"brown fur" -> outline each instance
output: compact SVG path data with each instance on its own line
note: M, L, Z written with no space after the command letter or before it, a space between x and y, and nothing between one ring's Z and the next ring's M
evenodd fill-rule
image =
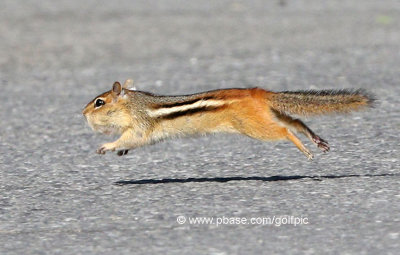
M310 116L333 113L348 113L352 111L356 111L372 105L374 101L373 97L367 94L364 90L359 89L357 90L320 90L322 91L310 90L306 91L284 92L276 93L269 98L269 103L272 108L281 112L291 114L295 114L303 116Z
M104 144L97 152L103 154L107 151L118 150L118 155L125 155L129 149L157 142L170 137L222 132L233 133L240 133L262 141L285 139L292 141L309 159L313 157L311 153L294 134L302 133L325 152L329 150L329 144L318 136L299 119L295 119L287 114L310 115L333 113L345 113L364 108L371 105L372 99L365 92L358 90L280 92L276 93L257 88L249 89L232 89L218 90L184 96L158 96L145 92L128 90L116 82L111 90L98 96L87 105L83 112L90 126L96 131L108 134L112 133L122 135L116 142ZM99 107L94 106L99 97L106 103Z

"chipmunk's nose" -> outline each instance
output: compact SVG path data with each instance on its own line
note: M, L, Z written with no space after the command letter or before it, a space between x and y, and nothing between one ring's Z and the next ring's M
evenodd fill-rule
M86 108L82 110L82 113L85 117L86 119L86 114L88 110L86 109L88 108Z

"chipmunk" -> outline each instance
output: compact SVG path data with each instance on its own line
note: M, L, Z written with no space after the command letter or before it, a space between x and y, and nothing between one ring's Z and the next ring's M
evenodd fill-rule
M363 109L372 106L374 98L361 89L355 90L315 90L275 92L264 90L260 88L238 89L224 89L189 95L177 96L160 96L146 92L129 89L133 84L133 80L127 80L122 87L118 81L114 83L111 90L99 95L87 104L83 111L88 123L93 130L106 134L116 134L121 135L116 141L103 144L96 152L103 155L108 151L116 151L119 156L127 154L129 150L142 146L155 143L171 137L223 132L228 133L239 133L262 141L286 139L292 141L297 147L310 161L314 155L305 147L295 133L301 133L311 140L316 146L324 152L328 152L330 148L328 142L317 135L299 119L293 118L291 114L303 116L312 116L333 113L346 113Z

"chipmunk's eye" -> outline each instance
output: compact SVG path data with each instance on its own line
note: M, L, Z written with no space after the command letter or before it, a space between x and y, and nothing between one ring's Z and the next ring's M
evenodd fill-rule
M105 104L105 102L101 99L97 99L95 102L95 106L96 108L101 106Z

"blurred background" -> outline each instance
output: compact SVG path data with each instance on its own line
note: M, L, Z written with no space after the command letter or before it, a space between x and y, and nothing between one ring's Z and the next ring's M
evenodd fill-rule
M310 0L236 1L152 1L0 0L0 230L0 253L21 254L51 252L65 254L150 253L154 252L182 254L203 251L210 254L263 253L267 250L273 253L396 253L399 249L399 221L400 199L398 185L400 77L400 2L396 0L379 1L375 0L331 1ZM330 142L333 150L324 156L306 141L316 154L316 159L311 163L291 144L283 142L266 144L243 137L226 135L174 140L135 150L122 159L111 153L101 157L94 153L97 146L114 138L94 134L87 126L81 114L83 107L98 94L110 89L115 80L122 82L133 77L138 89L160 94L185 94L220 88L257 86L275 91L284 90L341 88L364 88L376 95L378 102L376 109L344 117L332 116L306 121L312 129ZM234 215L248 217L285 214L307 215L312 223L306 227L236 226L216 229L212 226L198 227L176 225L176 215L230 216ZM156 180L163 179L212 178L208 182L175 182L157 185L115 186L115 182L123 180ZM307 180L274 182L249 180L218 183L213 178L276 176L302 176ZM321 177L319 182L310 177L335 175L338 179Z
M2 77L25 80L34 77L46 79L46 83L58 89L73 86L78 83L86 87L81 93L91 93L93 88L96 92L107 87L115 80L122 80L132 77L145 89L172 93L168 87L181 92L210 88L244 86L260 86L271 89L344 87L354 86L361 87L371 81L366 76L374 71L374 76L387 76L385 65L396 64L399 56L399 5L398 1L302 1L137 1L11 1L3 0L1 4L1 25L0 64Z

